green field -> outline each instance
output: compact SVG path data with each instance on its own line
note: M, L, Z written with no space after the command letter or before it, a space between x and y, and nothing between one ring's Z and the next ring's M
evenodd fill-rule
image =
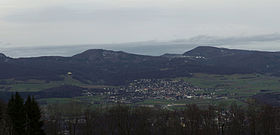
M213 105L224 104L229 104L235 102L240 105L244 105L247 99L256 94L262 92L280 92L280 77L276 77L268 75L254 74L247 74L239 75L241 74L227 75L221 75L199 74L193 74L193 77L175 78L172 79L176 80L183 80L195 86L202 88L207 88L214 89L216 95L225 96L229 99L192 99L175 101L162 99L146 100L136 104L139 105L157 105L180 104L192 104L194 103L199 105L204 106L211 104ZM7 84L0 83L0 91L6 91L11 92L15 91L22 92L34 92L49 88L56 87L63 85L74 85L86 88L96 88L117 87L115 86L107 86L97 85L85 84L68 76L63 76L65 80L59 81L52 81L34 80L21 81L12 79L4 80ZM105 96L94 96L90 97L84 96L80 96L72 99L70 98L56 98L40 99L40 102L48 103L65 103L73 101L84 103L90 103L92 104L101 103Z
M7 85L1 85L0 83L0 87L3 87L0 91L4 91L13 92L17 91L18 92L35 92L50 88L57 87L63 85L72 85L84 87L91 87L91 85L87 84L85 84L68 76L61 76L65 79L61 81L53 81L35 80L33 79L25 81L21 81L12 79L2 80L3 81L7 82ZM4 89L7 88L9 89Z
M214 88L218 90L217 93L220 94L228 93L231 94L235 94L238 96L249 96L254 95L262 90L265 90L269 92L279 92L280 90L280 77L275 77L267 75L253 74L239 75L241 74L227 75L219 75L199 74L194 74L193 77L187 78L175 78L178 79L183 79L188 82L196 86L203 88Z

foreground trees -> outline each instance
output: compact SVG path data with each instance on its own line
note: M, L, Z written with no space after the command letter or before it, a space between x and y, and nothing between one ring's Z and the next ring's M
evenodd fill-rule
M26 119L26 115L24 105L24 101L17 92L14 97L14 95L12 95L12 96L8 103L8 106L7 113L10 119L11 125L10 130L10 134L15 135L21 135L21 134L25 135L26 133L25 129Z
M3 135L1 134L5 135L3 134L6 133L7 128L6 127L8 120L7 122L6 111L6 104L2 101L0 99L0 134Z
M33 96L32 99L29 95L24 105L25 112L26 118L25 124L26 134L29 135L43 135L45 134L42 128L43 126L43 121L41 119L41 112L39 106L35 100Z
M63 106L50 108L47 110L55 114L59 114L59 112L67 112L67 114L54 115L50 115L50 119L46 124L46 129L51 129L56 126L58 130L55 134L53 129L46 133L51 135L56 134L61 134L66 133L72 135L276 135L280 134L279 112L279 108L268 106L262 106L251 105L245 108L243 108L233 103L231 106L210 106L207 108L201 108L194 104L188 105L182 110L173 111L155 107L151 108L138 106L132 106L118 105L111 107L103 107L92 109L86 109L79 114L75 113L68 113L72 110L66 109L69 111L63 111Z
M1 107L0 106L1 110L5 109L5 112L2 111L2 116L0 120L2 119L2 124L3 124L0 128L1 133L0 134L15 135L43 135L45 134L43 130L42 131L43 121L41 121L41 114L40 109L35 99L28 96L27 100L24 103L24 99L17 93L16 94L11 96L11 98L8 103L7 108L8 109Z
M34 98L29 97L24 101L17 92L11 98L7 104L0 101L0 135L45 135L44 131L48 135L207 135L276 135L280 134L280 108L265 105L261 106L249 103L248 107L243 108L234 103L228 106L210 106L207 108L202 108L194 104L185 107L179 110L170 110L159 107L128 106L124 105L106 106L102 106L93 108L77 102L65 104L52 104L45 107L44 118L44 126L41 117L40 109Z

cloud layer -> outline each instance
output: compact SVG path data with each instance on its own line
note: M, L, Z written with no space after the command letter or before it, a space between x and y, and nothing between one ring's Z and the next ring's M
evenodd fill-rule
M54 46L59 45L115 43L131 42L153 40L170 40L190 38L196 35L208 35L216 37L235 37L255 35L262 35L266 33L274 33L280 32L280 18L276 16L280 11L280 1L274 0L211 0L115 0L39 0L0 0L0 39L11 44L9 46L19 46L24 47L28 46L35 47L51 45Z

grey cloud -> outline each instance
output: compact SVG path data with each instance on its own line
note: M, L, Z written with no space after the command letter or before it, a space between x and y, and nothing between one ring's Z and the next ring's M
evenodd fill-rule
M241 43L256 42L260 42L275 41L280 41L280 34L275 33L275 34L259 35L255 36L239 37L234 37L222 39L219 40L224 44L237 44Z
M210 36L202 35L198 36L185 40L175 40L172 42L183 43L189 43L201 45L205 44L212 45L231 45L244 43L259 42L277 41L280 41L280 34L276 33L272 34L260 35L251 36L247 36L231 37L222 37Z
M226 47L236 49L245 49L252 50L257 49L255 50L273 51L277 50L280 51L280 34L276 33L272 34L260 35L251 36L229 37L219 37L202 35L193 37L188 39L179 39L171 41L165 42L150 42L142 43L142 45L124 48L122 49L130 52L143 54L156 55L161 55L165 53L183 53L198 46L207 46Z
M18 7L6 9L8 10L1 9L0 20L1 25L0 38L13 44L19 46L37 46L63 44L103 43L116 43L134 41L141 41L157 39L162 40L171 40L177 38L181 38L190 37L196 35L223 35L227 36L232 35L240 35L240 33L255 34L279 32L280 30L279 24L280 20L275 14L280 11L279 4L268 2L253 3L245 2L240 6L240 2L221 2L218 0L205 2L183 1L173 2L172 0L164 1L147 1L143 2L129 1L123 1L113 2L112 0L106 1L101 0L97 1L83 0L79 1L73 0L63 0L63 2L50 2L46 1L40 4L34 0L40 6L27 6L35 3L18 2L14 2ZM185 48L176 46L195 46L202 45L225 46L237 47L236 44L248 44L254 42L266 42L277 41L279 37L278 33L269 35L240 37L227 37L199 36L188 39L184 39L167 42L149 42L145 44L137 45L139 50L139 46L152 46L151 50L162 50L162 48L152 49L156 46L165 45L166 50L156 53L157 54L176 48L182 48L183 51L191 47ZM130 44L129 48L133 48ZM137 51L136 49L128 49ZM181 52L177 50L173 52Z
M119 21L123 20L128 21L143 21L162 17L166 14L165 13L161 11L156 9L136 8L126 8L104 9L94 9L96 8L88 9L73 8L59 7L46 7L48 8L39 9L27 10L11 14L2 18L2 20L12 22L25 22L29 23L44 22L55 22L88 21L96 21L100 22L109 21Z
M0 40L0 48L3 47L9 47L10 45L10 43L3 41Z

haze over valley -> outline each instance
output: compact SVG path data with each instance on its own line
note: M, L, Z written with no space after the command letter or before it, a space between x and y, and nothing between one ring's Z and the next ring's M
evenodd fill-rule
M45 46L28 46L24 47L8 46L6 45L0 46L1 51L8 56L13 57L25 57L48 56L71 56L88 49L103 49L119 51L123 51L137 54L157 56L162 55L166 53L170 53L179 54L192 49L199 46L209 46L222 47L234 49L256 50L263 51L280 51L280 45L279 47L280 39L280 34L276 33L272 34L261 35L247 36L225 37L206 36L206 35L197 36L187 39L180 39L169 41L151 41L135 42L112 44L99 44L71 45L67 45Z

